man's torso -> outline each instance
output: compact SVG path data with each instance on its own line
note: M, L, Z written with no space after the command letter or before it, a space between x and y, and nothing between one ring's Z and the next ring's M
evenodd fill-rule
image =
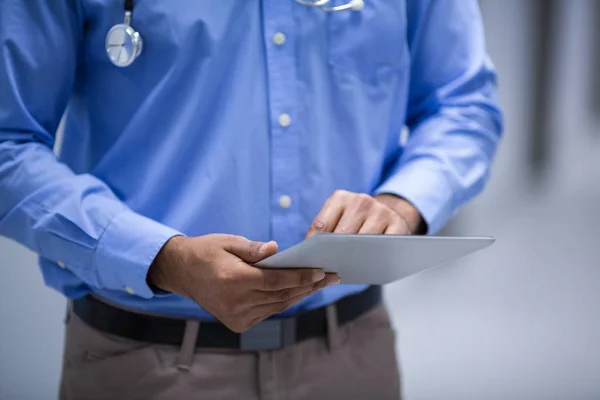
M60 158L77 173L90 173L107 183L117 196L133 210L187 234L232 233L260 241L277 240L281 250L300 242L323 202L337 189L369 193L382 182L390 163L397 158L399 133L404 124L409 84L409 65L405 1L368 0L362 12L325 13L322 9L305 7L291 0L217 2L136 0L131 24L144 38L144 51L130 67L118 68L111 64L105 49L105 37L110 27L123 21L123 2L118 0L81 0L75 10L81 29L79 62L67 116ZM210 318L194 302L179 296L169 295L146 300L121 292L100 291L100 296L131 307L180 316ZM59 269L54 262L40 259L47 283L74 298L90 290L69 271ZM357 285L341 285L324 290L291 308L286 314L321 306L365 287Z

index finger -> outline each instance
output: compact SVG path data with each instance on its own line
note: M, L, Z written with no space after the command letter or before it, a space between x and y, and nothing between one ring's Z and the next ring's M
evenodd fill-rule
M256 272L253 282L253 288L258 290L271 291L297 287L311 285L324 279L326 275L321 269L263 269L254 267L256 268Z
M338 201L332 195L326 202L318 214L313 221L307 233L306 238L308 238L318 233L329 232L333 232L343 214L344 208L344 204Z

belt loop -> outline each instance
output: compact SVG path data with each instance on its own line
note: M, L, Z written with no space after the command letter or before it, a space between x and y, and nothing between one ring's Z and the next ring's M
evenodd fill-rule
M325 312L326 310L327 336L327 341L330 353L332 352L339 346L340 342L340 335L338 321L336 303L326 306Z
M187 320L184 333L182 342L178 356L176 365L178 369L183 370L189 371L193 362L198 334L200 326L200 320Z

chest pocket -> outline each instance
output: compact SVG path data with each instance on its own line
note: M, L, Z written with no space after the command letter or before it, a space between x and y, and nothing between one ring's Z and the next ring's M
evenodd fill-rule
M406 46L406 14L403 0L364 0L364 8L360 11L348 11L336 12L328 14L329 31L329 63L335 69L355 75L365 82L374 82L386 75L395 71L403 65L407 56L404 50ZM340 5L346 3L350 0L332 0L329 5Z

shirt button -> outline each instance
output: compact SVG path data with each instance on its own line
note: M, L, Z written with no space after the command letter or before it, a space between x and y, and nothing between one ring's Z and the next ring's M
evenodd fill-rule
M290 196L284 195L280 197L279 202L280 207L286 209L290 207L292 203L292 198L291 200Z
M66 267L67 266L63 263L65 262L59 261L57 263L60 268L65 269Z
M286 40L286 38L285 34L281 32L278 32L274 34L273 38L273 42L278 46L280 46L284 44Z
M281 127L288 127L291 123L291 118L289 114L285 113L284 113L279 116L279 123Z
M135 291L129 286L125 286L124 288L126 292L132 295L136 294L135 293Z

